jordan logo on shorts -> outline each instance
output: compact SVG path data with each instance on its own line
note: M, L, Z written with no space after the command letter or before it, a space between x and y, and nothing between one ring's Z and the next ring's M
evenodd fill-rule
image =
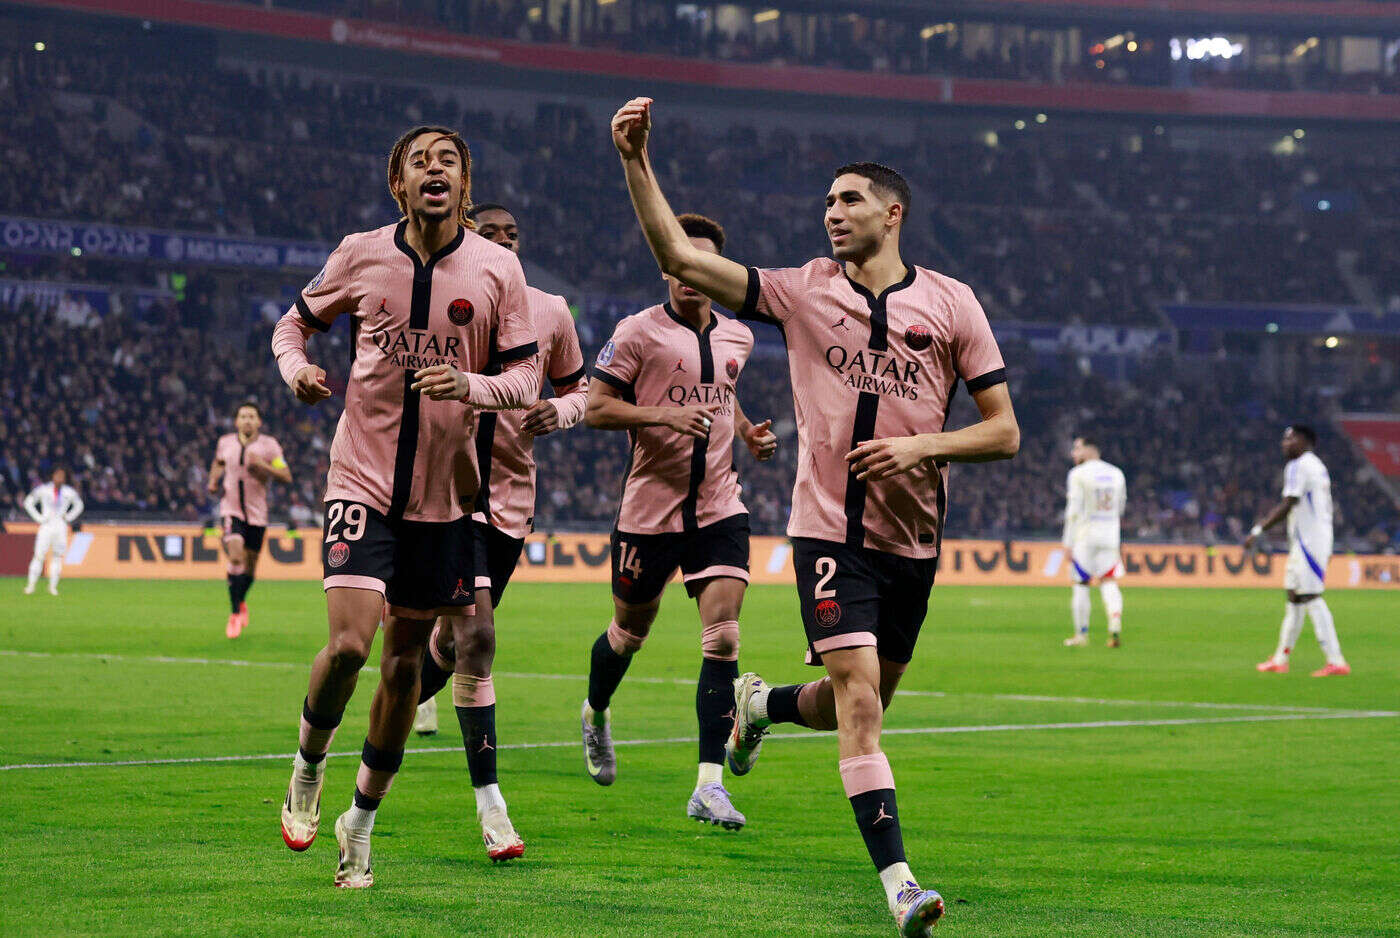
M459 578L455 589L451 599L459 599L470 598L469 592L465 589L463 579Z

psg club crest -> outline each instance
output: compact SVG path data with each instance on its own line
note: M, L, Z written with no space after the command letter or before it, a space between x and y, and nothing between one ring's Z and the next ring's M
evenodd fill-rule
M342 542L333 545L329 548L326 559L327 565L333 568L338 568L344 565L348 561L350 553L349 545Z
M815 610L816 619L820 625L828 628L833 627L839 623L842 613L839 603L832 599L826 599L817 603Z
M739 366L736 359L730 358L726 364L726 371L730 379L732 380L737 378L739 371Z
M922 351L930 346L932 339L931 332L924 326L915 324L908 327L905 332L905 343L913 351Z
M474 310L472 304L465 299L458 298L452 301L448 309L448 316L451 322L458 326L465 326L471 323L474 316Z
M610 339L602 348L599 353L597 359L598 366L607 366L612 362L616 348L615 341Z

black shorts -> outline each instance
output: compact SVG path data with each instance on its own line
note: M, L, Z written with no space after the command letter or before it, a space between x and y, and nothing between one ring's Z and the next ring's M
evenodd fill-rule
M809 647L808 664L819 664L821 652L854 647L874 646L881 657L904 665L911 660L918 635L927 613L928 598L935 580L937 558L913 559L871 549L809 538L792 538L793 553L802 617Z
M690 532L651 534L633 534L614 529L612 536L612 586L614 595L624 603L647 604L659 595L679 566L689 595L695 596L701 582L717 576L730 576L748 582L750 532L747 513L741 513Z
M492 608L498 608L507 585L516 568L523 549L524 540L512 537L484 522L472 521L475 573L474 583L476 589L490 589Z
M244 519L233 516L223 516L222 521L223 539L227 540L232 537L241 537L243 541L245 550L256 553L261 551L266 530L265 526L249 525Z
M326 502L322 549L324 588L345 587L380 590L392 613L417 618L430 618L436 614L462 614L474 603L473 546L470 517L451 522L393 521L365 504L337 500Z

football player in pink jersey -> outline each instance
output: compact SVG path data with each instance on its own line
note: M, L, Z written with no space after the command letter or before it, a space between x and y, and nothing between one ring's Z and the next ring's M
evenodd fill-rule
M475 234L470 218L470 152L461 137L448 128L423 126L398 139L389 158L387 183L404 216L397 224L346 237L275 328L272 345L283 378L299 399L311 405L330 396L323 370L308 360L307 337L328 330L339 315L353 317L354 356L343 410L330 453L322 553L330 638L313 663L292 775L281 813L283 838L293 850L306 850L316 836L326 754L382 620L383 638L379 677L351 806L335 823L340 859L334 883L351 889L371 886L370 839L376 811L401 764L418 701L420 665L436 617L471 611L475 592L469 512L478 490L472 444L476 411L529 407L538 394L536 335L520 263L513 253Z
M231 611L226 626L226 637L237 638L249 622L249 611L245 600L253 582L268 521L267 488L272 479L290 484L292 477L280 444L272 437L261 433L261 414L258 405L250 401L239 405L235 417L235 432L219 437L209 472L208 490L212 495L223 489L219 510L222 532L221 542L227 559L227 574Z
M556 396L536 401L529 409L481 414L475 439L480 486L473 514L475 614L440 617L423 661L417 729L422 735L437 731L435 695L450 681L487 855L493 862L522 857L526 846L508 816L497 773L496 698L491 672L496 644L494 615L521 555L526 535L532 531L537 477L532 444L537 437L577 425L584 412L588 383L572 314L565 299L527 286L527 297L538 335L541 380L547 377ZM504 206L483 202L468 212L480 235L517 253L520 249L519 223Z
M787 347L798 429L799 457L789 525L809 662L823 664L828 676L814 682L772 688L751 672L735 682L736 723L728 745L731 768L739 775L751 768L765 729L776 721L838 731L842 782L901 936L927 935L945 909L941 895L919 887L905 859L892 772L880 745L884 711L910 661L935 574L947 503L947 464L1009 458L1019 450L1019 435L999 350L980 305L964 283L902 261L898 241L912 201L908 185L896 171L872 162L839 167L826 196L825 225L833 254L797 268L759 271L696 248L673 218L646 151L652 99L635 98L616 112L612 133L639 221L663 272L747 317L779 326ZM980 423L945 433L949 401L961 380L981 411Z
M737 831L745 822L722 783L725 741L732 726L733 682L738 678L739 614L748 580L749 526L732 457L736 434L760 461L772 457L778 443L767 421L755 426L742 414L734 386L754 345L749 328L712 310L709 298L667 275L669 301L623 319L598 355L586 418L592 427L628 431L631 444L612 539L613 620L592 646L588 692L581 719L586 769L598 784L610 785L616 776L616 757L611 738L609 704L633 657L645 640L658 611L663 589L679 566L688 592L696 600L702 625L702 662L697 685L696 709L699 727L699 770L686 814L697 820ZM724 246L724 230L709 218L687 214L676 223L694 250L717 256Z

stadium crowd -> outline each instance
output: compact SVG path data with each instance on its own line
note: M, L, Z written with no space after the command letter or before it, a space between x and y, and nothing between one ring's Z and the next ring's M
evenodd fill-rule
M174 51L201 59L199 67L171 69L136 46L74 32L70 46L39 53L0 41L0 103L15 115L15 132L0 149L12 170L0 176L0 210L16 214L334 242L345 232L381 225L395 216L382 182L383 151L405 124L430 118L463 128L477 150L474 192L514 207L527 232L589 233L531 239L530 258L584 291L640 297L651 292L655 267L635 227L603 124L580 107L541 104L534 113L484 111L471 102L406 87L355 80L304 79L260 67L209 66L204 48ZM1400 151L1272 153L1244 148L1195 151L1174 147L1167 133L1057 133L1033 123L1019 130L1006 126L990 141L928 128L878 146L881 159L906 171L917 189L907 252L972 283L992 312L1008 318L1057 322L1156 322L1153 305L1161 300L1301 301L1353 300L1338 271L1339 250L1356 250L1383 298L1400 294L1400 272L1374 245L1400 222ZM796 133L739 121L718 133L663 113L654 150L677 206L709 213L727 225L735 254L768 264L796 263L825 249L817 200L831 168L872 145L855 133ZM120 138L103 117L118 107L142 118ZM53 186L35 187L22 181L43 175Z
M71 468L92 516L154 515L192 521L210 518L216 502L204 489L215 439L231 429L234 410L244 399L259 403L267 432L282 441L295 480L290 487L274 486L273 518L299 526L318 525L320 496L349 360L348 329L338 328L312 342L313 357L327 368L337 397L313 409L298 405L282 384L269 354L270 328L261 325L236 344L181 325L173 307L161 318L112 315L80 325L28 304L0 310L0 372L33 376L30 382L10 382L0 403L0 489L11 507L58 464ZM1324 417L1333 407L1400 405L1400 400L1324 397L1318 390L1280 389L1251 379L1247 368L1220 368L1209 381L1195 380L1166 360L1146 366L1131 383L1081 373L1073 361L1042 360L1025 348L1007 345L1014 398L1023 432L1022 451L1014 462L952 468L949 536L1056 536L1060 526L1069 440L1078 432L1091 432L1127 474L1130 497L1123 530L1129 539L1235 543L1276 496L1282 467L1276 443L1282 425L1309 414L1323 432L1319 450L1332 471L1338 508L1338 543L1343 547L1400 551L1400 516ZM536 441L540 481L537 530L607 530L616 510L626 450L625 435L581 427ZM761 340L758 353L740 379L740 401L754 420L772 417L782 444L774 461L758 465L740 447L735 458L756 533L782 533L795 465L795 426L784 361ZM590 357L631 304L615 301L588 305L579 323ZM965 394L960 395L953 422L976 419Z
M525 256L597 299L583 304L578 324L586 350L597 350L619 316L656 300L661 289L654 262L641 239L602 123L582 107L542 104L533 113L484 111L479 103L385 83L300 77L264 67L223 62L198 42L159 50L77 28L43 53L0 36L0 102L14 130L0 144L0 213L324 241L393 220L381 169L389 142L411 122L440 121L464 128L475 149L474 192L513 207L526 233ZM916 191L905 256L971 282L995 321L1161 324L1155 305L1163 300L1352 301L1339 269L1339 250L1352 250L1381 297L1400 296L1400 268L1382 245L1400 221L1400 151L1283 152L1177 149L1166 132L1053 134L1035 125L1000 130L996 142L918 128L910 140L880 143L880 158L907 171ZM272 366L265 322L231 342L201 330L214 285L195 275L182 299L92 321L11 305L0 323L0 367L35 379L9 385L0 406L0 484L11 503L57 462L72 467L93 514L143 513L198 520L213 508L202 486L214 441L244 398L263 406L267 430L285 443L295 482L273 500L284 521L314 524L337 407L295 407ZM1247 378L1250 368L1225 369L1229 380L1189 381L1176 366L1141 369L1130 384L1082 374L1076 365L1009 348L1015 400L1026 432L1021 456L1010 464L955 469L950 534L995 536L1056 534L1069 437L1086 426L1101 437L1106 457L1123 463L1132 495L1126 529L1133 537L1234 542L1276 491L1278 427L1303 413L1318 422L1344 398L1303 397ZM653 152L677 209L706 212L726 224L734 256L776 267L826 253L818 198L833 167L872 146L854 134L792 132L739 121L719 132L671 117L660 125ZM540 527L607 527L613 515L624 452L622 436L582 429L541 440ZM756 531L782 530L795 456L791 401L781 363L755 361L739 388L749 414L773 417L785 445L771 465L738 458ZM1338 488L1340 543L1400 546L1396 513L1344 444L1325 430L1322 448ZM127 262L32 255L5 260L10 276L133 284L150 274ZM312 345L335 379L349 361L342 330Z

